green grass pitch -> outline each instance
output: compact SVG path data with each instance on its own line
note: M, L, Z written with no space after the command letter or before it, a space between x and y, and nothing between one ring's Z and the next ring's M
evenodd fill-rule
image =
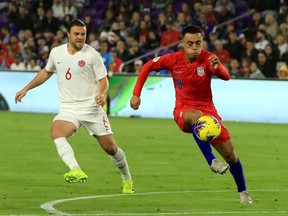
M65 183L62 175L69 170L59 158L50 136L50 127L54 114L13 113L0 111L0 143L1 147L0 156L0 215L50 215L49 210L56 214L93 215L218 215L270 215L288 215L288 182L287 178L288 124L270 124L229 122L225 123L231 134L235 149L241 160L244 168L248 189L253 199L253 205L240 205L234 182L229 172L222 176L211 172L193 139L192 135L182 133L172 119L114 118L110 118L116 141L121 148L125 151L133 177L136 191L134 195L121 195L121 188L122 181L118 171L93 137L89 136L85 129L81 128L74 137L69 138L81 167L89 176L88 182L76 184ZM43 210L40 206L45 203L48 211Z

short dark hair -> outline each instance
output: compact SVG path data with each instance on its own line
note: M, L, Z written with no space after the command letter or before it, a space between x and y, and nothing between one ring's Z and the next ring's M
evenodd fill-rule
M70 32L70 31L73 26L77 26L86 27L85 23L79 19L73 19L68 25L67 31Z
M182 32L182 38L184 37L186 33L195 34L200 33L201 35L205 34L203 33L203 29L202 28L198 26L191 25L186 27L185 27Z

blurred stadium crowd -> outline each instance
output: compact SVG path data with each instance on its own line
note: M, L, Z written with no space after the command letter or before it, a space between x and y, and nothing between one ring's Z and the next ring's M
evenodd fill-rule
M53 0L5 0L0 2L0 68L8 70L38 70L44 67L51 49L56 46L67 42L66 29L69 22L74 18L79 18L87 24L87 43L99 51L103 58L107 70L111 73L119 73L119 71L127 73L138 73L143 63L156 56L152 52L156 50L158 55L174 52L181 49L181 32L184 27L191 24L201 26L205 33L204 48L216 54L227 67L234 78L244 77L257 78L273 78L288 79L288 0L154 0ZM131 63L122 68L121 65L127 61ZM169 73L169 71L164 71L160 73Z

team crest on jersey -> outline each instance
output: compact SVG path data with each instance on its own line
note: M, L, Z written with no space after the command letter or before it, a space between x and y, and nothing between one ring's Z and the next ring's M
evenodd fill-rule
M161 57L155 57L155 59L154 57L152 61L154 62L157 62L160 58Z
M197 73L199 76L203 76L205 72L204 69L204 67L197 67Z
M81 68L85 66L86 62L84 60L80 60L79 62L78 60L78 66L81 67Z

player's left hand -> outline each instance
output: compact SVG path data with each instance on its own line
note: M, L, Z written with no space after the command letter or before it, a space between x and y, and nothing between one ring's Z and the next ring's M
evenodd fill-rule
M218 69L220 64L220 62L219 58L215 55L210 55L212 56L208 56L210 57L208 58L213 69Z
M102 94L98 94L95 99L97 104L101 106L102 108L106 103L106 99L104 95Z

